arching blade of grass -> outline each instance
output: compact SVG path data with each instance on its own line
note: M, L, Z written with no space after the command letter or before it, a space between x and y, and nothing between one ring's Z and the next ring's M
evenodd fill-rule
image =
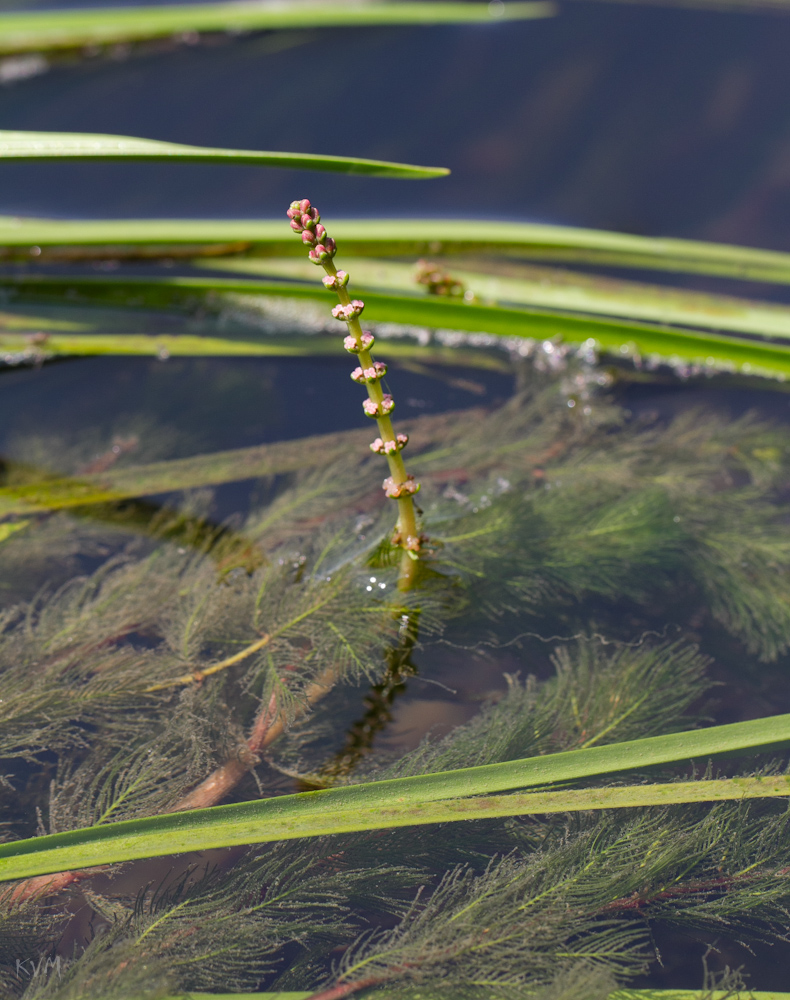
M790 994L771 991L760 991L736 992L725 990L643 989L626 989L616 990L608 996L608 1000L790 1000ZM402 987L394 991L377 989L375 993L376 1000L457 1000L457 989L428 988L421 986L412 990ZM279 992L214 994L191 992L185 996L190 1000L309 1000L313 993L306 991L296 992ZM470 1000L490 1000L491 994L488 988L470 986L462 995Z
M238 481L332 465L354 450L363 448L368 444L370 433L367 428L300 438L297 447L291 440L139 465L114 467L100 473L63 478L34 474L24 477L21 469L15 469L15 485L0 486L0 516L32 514L46 510L80 507ZM439 441L448 442L457 431L457 414L450 412L401 422L415 448L421 448ZM465 415L469 417L481 411L466 411Z
M69 133L0 131L0 160L41 160L66 158L84 160L127 160L197 162L303 169L408 179L419 179L443 176L450 172L445 168L427 167L348 157L279 152L238 150L193 146L140 138L114 135Z
M562 269L521 265L525 277L511 277L460 268L451 264L451 275L484 304L533 306L600 316L614 316L628 319L779 338L790 340L790 307L661 286L596 277ZM363 294L370 290L388 290L413 293L418 290L414 264L344 256L344 267L353 275L355 291ZM310 261L291 258L233 258L199 262L199 266L218 271L278 278L314 280L315 268Z
M418 2L318 3L210 3L177 5L118 7L2 14L0 18L0 53L40 52L78 48L90 45L142 41L186 33L318 28L331 26L466 23L531 19L552 16L557 10L552 2L510 2L493 14L487 3Z
M398 295L373 292L365 294L368 322L396 322L404 324L544 340L558 337L570 343L592 342L605 351L621 357L637 355L657 359L671 359L701 365L711 370L722 369L783 379L790 377L790 346L682 329L667 329L621 319L601 319L540 311L471 304L438 296ZM20 299L33 301L60 300L67 293L69 302L96 301L106 304L163 307L177 305L192 306L205 302L208 295L276 296L330 304L328 293L323 287L225 278L134 278L41 276L27 274L20 276L0 276L0 287L13 288Z
M624 988L610 994L607 1000L790 1000L790 994L771 991L749 991L673 989L632 989ZM291 992L236 993L218 994L190 992L186 994L187 1000L308 1000L315 993L308 991ZM455 988L448 990L437 987L428 989L424 986L410 990L402 987L394 991L377 989L375 993L376 1000L456 1000L457 992ZM484 987L471 986L464 990L463 996L472 1000L491 1000L490 990Z
M54 334L35 340L21 335L0 333L0 359L12 364L41 361L56 357L113 355L118 356L151 356L165 359L171 356L195 357L208 356L291 356L329 352L328 344L319 340L314 346L302 341L290 344L275 340L243 341L185 334L171 335L117 334Z
M790 776L771 776L598 788L552 790L502 796L491 793L543 786L716 755L746 755L790 742L790 714L757 720L490 765L330 789L154 817L0 844L0 881L163 854L354 831L516 815L767 797L790 796Z
M540 224L454 220L367 219L363 220L332 219L331 231L347 255L380 257L433 255L447 253L495 253L522 259L552 261L723 276L783 284L790 283L790 254L761 249L670 238L653 238L615 232ZM181 247L194 248L216 244L258 255L303 257L303 248L283 220L137 220L81 221L0 217L0 247L26 256L33 245L42 250L42 260L50 253L67 258L71 255L113 256L129 252L155 254L158 244L165 256Z
M52 835L0 846L0 878L4 881L105 864L178 853L299 838L469 820L619 808L629 808L790 796L790 776L776 776L617 786L451 799L434 802L408 802L408 795L373 808L335 805L319 810L303 810L291 796L123 822Z

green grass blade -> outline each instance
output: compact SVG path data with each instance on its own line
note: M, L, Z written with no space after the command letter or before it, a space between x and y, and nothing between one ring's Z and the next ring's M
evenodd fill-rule
M267 339L259 341L243 341L195 335L93 334L50 334L45 341L33 341L24 336L0 333L0 359L13 364L46 360L57 357L80 356L151 356L165 359L169 357L234 356L293 356L302 354L325 353L329 350L327 343L322 344L323 350L313 350L303 341L290 344Z
M0 53L39 52L78 48L91 45L142 41L186 33L316 28L332 26L469 23L531 19L552 16L557 10L552 2L511 2L493 14L487 3L418 2L322 3L228 3L119 7L0 14Z
M790 795L790 777L742 778L711 781L547 791L499 797L492 793L554 784L717 755L740 755L758 752L790 742L790 714L521 760L305 793L131 821L0 844L0 881L138 858L219 847L345 832L471 819L586 809L613 808Z
M713 275L783 284L790 283L790 253L680 239L645 237L615 232L539 224L453 220L368 219L364 220L332 219L331 231L345 255L382 257L393 256L422 256L443 253L499 253L516 258ZM304 249L283 220L143 220L79 221L0 217L0 246L24 253L34 246L46 252L48 248L92 250L97 256L118 254L124 250L145 247L152 251L160 243L166 256L178 247L237 243L254 254L269 256L303 256Z
M608 1000L790 1000L790 994L771 991L758 991L738 992L719 990L646 989L620 989L609 995ZM314 994L309 992L279 992L215 994L191 992L185 996L193 1000L308 1000ZM375 997L379 1000L394 998L398 1000L457 1000L457 990L443 990L440 986L427 989L423 986L412 990L400 988L396 991L376 990ZM490 1000L491 995L487 987L470 987L464 991L464 997Z
M469 820L619 808L633 808L790 796L790 777L784 775L536 792L432 801L409 801L409 794L371 808L340 801L317 809L305 808L306 798L289 796L93 827L0 845L0 880L6 881L72 869L178 853L299 838Z
M451 272L481 303L498 305L510 304L673 325L784 339L790 339L790 307L661 286L596 277L566 270L522 265L528 277L509 277L452 267ZM413 293L418 290L414 264L343 256L343 267L353 276L355 292L365 294L369 289ZM309 280L315 278L315 268L310 261L293 258L233 258L194 262L199 266L217 271L276 278Z
M713 369L718 368L781 379L790 377L790 346L752 340L740 340L725 335L680 329L666 329L625 320L582 317L542 311L470 304L438 296L398 295L373 292L365 294L366 319L438 328L544 340L559 337L570 343L594 342L601 349L620 357L637 355L657 359L673 359ZM330 305L330 294L322 287L219 277L145 278L39 276L26 274L19 276L0 276L0 285L14 289L18 297L36 301L69 296L69 302L98 301L107 304L164 307L180 303L193 304L204 299L208 293L256 295L303 299Z
M641 989L626 989L618 990L609 995L608 1000L790 1000L790 994L771 991L761 991L735 992L727 990ZM314 992L277 992L216 994L191 992L185 996L193 1000L309 1000ZM389 1000L393 998L400 1000L456 1000L457 990L448 991L436 986L428 990L423 985L413 990L401 988L394 992L386 990L377 990L375 995L378 1000ZM491 995L487 987L470 987L464 991L464 997L490 1000Z
M111 468L102 473L65 478L38 475L31 469L33 477L0 488L0 516L34 514L41 511L110 503L121 500L251 479L330 465L343 459L350 451L366 448L370 437L368 429L361 429L301 438L296 448L292 440L144 464ZM401 422L415 448L426 447L446 438L448 422L454 421L454 414L439 414ZM468 419L476 411L464 411ZM447 350L451 364L454 351ZM397 345L401 351L406 345Z
M0 131L0 159L29 161L66 158L84 160L126 160L200 162L315 170L407 179L419 179L444 176L450 172L445 168L425 167L358 158L281 152L238 150L193 146L118 135L41 132Z

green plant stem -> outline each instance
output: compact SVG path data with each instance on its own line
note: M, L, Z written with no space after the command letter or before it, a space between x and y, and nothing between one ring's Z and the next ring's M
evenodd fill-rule
M402 550L397 587L402 591L410 590L416 582L419 558L416 552L407 547L409 540L414 539L419 544L420 535L412 494L397 497L398 509L397 535L400 539ZM385 454L393 482L398 485L407 483L408 475L400 451ZM379 415L376 420L382 441L398 443L390 417L386 415ZM379 380L367 383L368 397L381 409L384 396ZM357 344L362 345L363 330L357 316L348 321L349 334L355 337ZM374 363L370 350L362 349L358 354L360 366L364 369L372 367ZM341 305L349 305L351 300L346 287L337 283L335 289ZM322 262L327 275L336 277L338 272L332 260Z

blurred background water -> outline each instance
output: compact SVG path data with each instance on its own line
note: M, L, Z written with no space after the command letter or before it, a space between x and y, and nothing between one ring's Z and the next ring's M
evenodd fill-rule
M649 234L683 236L789 249L790 202L790 14L759 9L727 12L572 0L559 5L558 16L545 20L460 26L353 28L276 32L164 47L165 51L131 52L122 47L0 88L0 123L3 128L109 132L206 145L353 155L449 166L453 175L440 181L413 182L196 165L3 164L0 168L1 212L55 216L274 216L295 196L309 195L331 215L448 216L547 221Z

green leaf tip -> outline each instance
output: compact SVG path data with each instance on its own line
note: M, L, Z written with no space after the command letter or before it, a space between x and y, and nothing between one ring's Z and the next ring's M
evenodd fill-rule
M237 150L196 146L118 135L42 132L0 131L0 158L31 161L66 158L75 159L166 161L175 159L187 162L221 163L312 170L406 179L422 179L445 176L450 172L448 168L421 166L360 158L284 152Z
M556 4L547 0L530 0L493 7L486 3L428 2L377 2L324 4L308 2L274 4L257 2L184 4L22 12L0 13L0 54L67 50L88 46L144 41L186 33L205 32L308 29L337 26L416 25L499 22L550 17L557 13Z

